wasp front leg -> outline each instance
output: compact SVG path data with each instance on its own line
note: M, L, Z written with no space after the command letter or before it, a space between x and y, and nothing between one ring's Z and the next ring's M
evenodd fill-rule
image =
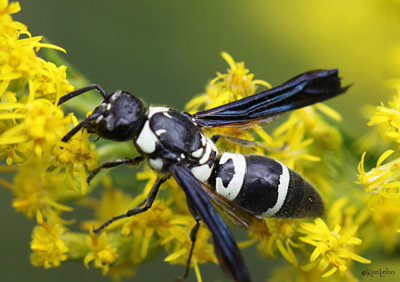
M135 166L141 163L144 159L144 157L140 156L137 157L133 159L127 158L126 158L108 162L106 162L101 165L92 171L91 172L87 179L87 182L89 186L91 181L102 169L106 168L110 168L118 166L124 164Z

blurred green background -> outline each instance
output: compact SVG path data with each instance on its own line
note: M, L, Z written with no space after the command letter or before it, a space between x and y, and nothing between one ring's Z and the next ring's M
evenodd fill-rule
M275 86L304 71L317 68L339 68L345 84L354 84L348 93L328 103L343 115L345 126L357 135L367 130L366 121L361 115L362 106L366 104L378 105L382 101L387 101L392 91L383 86L388 79L400 77L400 27L400 7L397 1L358 1L338 0L334 1L288 0L273 1L207 0L203 1L175 0L164 1L80 0L59 1L53 0L21 0L22 11L13 18L27 25L32 35L45 35L55 44L68 50L65 58L92 81L100 84L108 91L124 89L144 98L148 103L165 104L181 109L193 95L203 92L205 84L215 76L216 71L225 72L227 65L220 56L220 51L227 51L238 61L243 61L257 79L263 79ZM0 281L111 281L102 277L98 269L87 271L82 264L65 263L58 269L44 270L30 266L29 259L30 234L33 224L11 208L11 194L4 189L0 189L1 246ZM156 281L160 276L171 282L184 268L163 264L161 257L156 264L147 264L140 267L136 281ZM256 249L245 250L245 258L255 281L265 280L275 260L261 260L257 258ZM200 267L205 281L226 279L215 266ZM188 281L195 281L193 272Z

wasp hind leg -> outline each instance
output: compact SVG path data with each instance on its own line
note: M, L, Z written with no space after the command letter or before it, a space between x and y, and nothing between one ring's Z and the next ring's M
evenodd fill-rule
M186 279L188 277L190 270L191 259L193 254L194 249L196 240L200 225L201 218L200 216L194 208L189 200L187 198L187 202L189 210L196 222L196 224L192 227L190 235L191 242L192 242L188 257L184 274L181 276L176 278L176 281L182 281Z
M99 227L93 230L96 234L105 228L113 222L117 220L135 215L146 211L151 208L152 205L158 193L160 185L163 183L170 177L168 176L169 177L157 178L157 179L151 190L148 195L146 200L137 207L133 209L129 210L124 214L119 215L112 218L104 223ZM143 204L145 204L145 206L141 207Z

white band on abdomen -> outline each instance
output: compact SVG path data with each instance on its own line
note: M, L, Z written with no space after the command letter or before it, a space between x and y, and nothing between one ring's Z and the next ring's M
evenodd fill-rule
M282 172L280 176L278 188L278 195L277 200L274 206L273 207L268 209L262 216L265 217L271 217L275 215L280 210L283 205L287 195L290 181L290 176L289 169L283 164L279 162L280 163L282 168Z
M243 185L247 165L244 156L240 154L227 153L223 153L219 162L220 166L224 164L230 159L232 159L233 163L234 170L234 174L232 178L228 183L227 187L225 187L221 178L219 177L216 178L216 189L217 193L218 193L226 198L231 201L235 199L239 193Z

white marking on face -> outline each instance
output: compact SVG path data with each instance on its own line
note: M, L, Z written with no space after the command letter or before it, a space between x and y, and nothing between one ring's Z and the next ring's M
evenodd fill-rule
M154 114L168 111L169 109L170 108L162 107L149 107L149 109L148 118L152 117Z
M290 174L288 169L284 164L280 163L279 164L281 165L282 169L282 173L280 176L278 188L278 197L276 202L274 206L273 207L268 209L262 216L265 217L271 217L275 215L280 210L283 205L287 195L290 181Z
M149 165L154 169L159 171L162 170L163 166L163 160L161 158L151 159L150 157L149 161Z
M112 106L111 105L109 102L106 107L106 110L110 110Z
M192 156L195 158L200 158L202 155L204 151L204 148L201 148L197 150L193 152L192 151Z
M223 183L221 178L217 177L216 180L216 191L224 197L231 201L235 199L239 193L242 187L244 181L246 170L247 164L245 159L243 155L239 154L227 153L223 153L220 160L219 164L222 165L226 163L230 159L232 159L233 163L234 170L234 174L227 187L225 187Z
M185 156L182 152L180 156L183 160L185 157Z
M191 171L196 178L200 181L204 183L208 180L212 172L213 166L211 168L207 165L209 164L203 164L205 165L198 166L191 168Z
M106 128L109 130L113 129L112 128L113 123L111 122L110 122L113 118L113 116L111 115L109 115L105 118L104 119L106 122Z
M156 131L156 135L158 136L162 134L168 132L164 129L160 129Z
M98 123L104 118L103 115L101 115L96 119L95 123L97 124Z
M149 121L146 121L143 128L138 137L136 141L137 146L141 149L144 153L149 154L154 152L156 148L156 144L158 143L158 139L156 135L154 134L149 125Z

